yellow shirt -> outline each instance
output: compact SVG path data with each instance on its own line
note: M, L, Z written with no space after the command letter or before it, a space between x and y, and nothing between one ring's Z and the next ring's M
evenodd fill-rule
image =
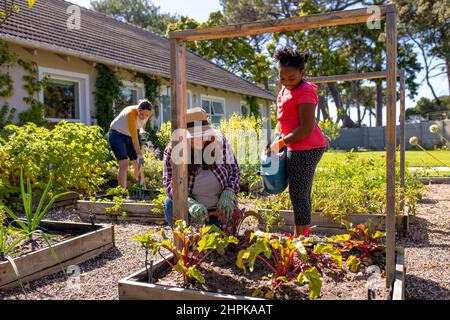
M135 106L131 106L124 108L118 116L111 122L110 128L123 134L131 137L133 141L138 143L139 141L137 133L138 108L136 104Z

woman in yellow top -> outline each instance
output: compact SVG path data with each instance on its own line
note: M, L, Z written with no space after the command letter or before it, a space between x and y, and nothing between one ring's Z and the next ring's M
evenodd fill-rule
M137 180L138 176L137 164L144 165L144 159L142 155L137 129L139 124L139 129L143 132L146 123L152 115L154 108L152 104L147 100L140 100L138 105L131 106L124 108L118 116L111 122L109 133L109 144L119 164L118 182L120 187L127 188L127 173L129 164L129 160L133 162L135 179Z

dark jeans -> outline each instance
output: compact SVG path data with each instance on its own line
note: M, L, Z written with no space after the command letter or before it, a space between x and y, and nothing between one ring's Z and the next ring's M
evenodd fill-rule
M164 203L164 212L166 220L168 224L172 229L173 227L173 204L171 199L167 197ZM215 225L219 227L220 228L221 227L220 222L217 217L210 217L209 219L210 223ZM189 220L191 220L191 218L189 215Z

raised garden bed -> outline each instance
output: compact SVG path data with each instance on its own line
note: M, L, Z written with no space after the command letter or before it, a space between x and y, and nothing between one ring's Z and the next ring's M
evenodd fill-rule
M71 193L73 194L68 194L61 197L55 201L51 208L52 209L75 205L77 200L79 199L79 195L75 193ZM9 198L8 203L7 203L9 207L18 211L22 211L22 205L23 201L22 198L16 197L13 197ZM41 198L37 196L33 198L33 206L34 210L38 205ZM44 203L44 204L48 204L49 200L48 198Z
M147 222L159 224L165 224L166 222L163 212L155 205L150 202L143 203L130 200L120 204L120 208L115 209L116 212L108 212L108 208L110 210L115 207L117 207L117 203L110 201L102 201L102 202L86 200L77 200L77 206L79 215L82 221L91 221L91 216L95 216L96 221L130 221ZM153 212L157 208L158 213Z
M450 177L436 176L432 176L430 177L426 177L420 178L420 180L423 184L427 185L434 184L450 184Z
M396 258L396 262L395 277L392 290L392 300L405 300L405 278L406 274L405 259L404 250L405 249L401 248L400 253L397 253Z
M80 263L97 256L114 247L114 228L110 225L94 225L82 223L75 223L48 221L41 221L40 228L48 234L57 235L64 235L65 240L52 246L57 258L52 255L50 248L46 247L23 255L14 259L16 265L22 282L29 282L50 274L58 272L62 270L61 268ZM8 290L19 286L13 267L9 261L0 262L0 290Z
M334 220L329 216L322 215L319 213L312 213L311 225L316 225L317 227L314 231L324 233L335 234L344 233L346 230L345 226ZM371 221L374 226L381 230L385 230L385 220L386 216L381 214L361 213L355 213L346 215L342 216L354 225L363 224ZM272 231L277 232L292 232L295 225L294 214L292 210L281 210L279 214L280 218L284 220L284 225L278 226L276 222L272 225ZM404 214L396 217L396 227L399 232L406 234L408 230L409 222L409 215L406 207ZM263 209L259 211L264 218L264 212L266 212L271 209ZM264 220L260 226L261 229L265 229L265 222Z
M188 287L181 286L182 280L179 275L170 269L163 259L153 264L153 273L156 283L149 283L148 270L145 268L119 281L119 300L267 300L251 296L253 291L264 282L258 278L262 275L267 274L269 270L259 265L261 271L241 276L232 262L228 267L222 267L223 260L227 260L227 264L233 261L232 254L220 257L214 257L215 261L211 261L207 267L202 269L205 274L207 286L199 284L193 284ZM333 272L325 274L321 299L367 299L367 275L345 275ZM275 299L308 300L309 296L307 289L293 283L285 287L281 287L280 291L276 294ZM389 290L383 287L377 290L376 299L389 299ZM207 268L210 272L204 272ZM382 286L384 286L384 280L382 280Z

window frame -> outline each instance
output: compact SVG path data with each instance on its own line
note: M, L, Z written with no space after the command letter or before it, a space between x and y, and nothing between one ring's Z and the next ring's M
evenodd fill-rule
M55 80L73 82L78 84L78 99L79 119L50 118L44 116L45 119L50 122L55 123L62 121L73 122L82 122L90 126L91 119L90 114L90 105L89 74L73 72L60 69L44 67L38 66L38 76L40 80L43 80L45 76L48 76L50 80ZM44 104L44 88L39 93L39 101Z
M223 118L221 119L226 119L227 112L226 107L226 99L223 97L201 94L200 97L200 104L203 109L203 101L206 100L210 102L210 103L212 107L212 102L221 102L223 105L223 114L221 114L219 115ZM212 116L211 112L209 113L207 113L211 120L212 123ZM218 115L213 115L216 116Z
M160 97L164 96L168 96L171 100L171 90L170 86L166 85L161 85L160 88ZM192 104L193 95L191 90L186 90L187 94L187 104L186 109L188 110L192 108L193 107ZM163 108L162 103L159 103L159 104L161 108L159 117L160 125L164 123L163 114ZM171 109L171 104L170 107Z

